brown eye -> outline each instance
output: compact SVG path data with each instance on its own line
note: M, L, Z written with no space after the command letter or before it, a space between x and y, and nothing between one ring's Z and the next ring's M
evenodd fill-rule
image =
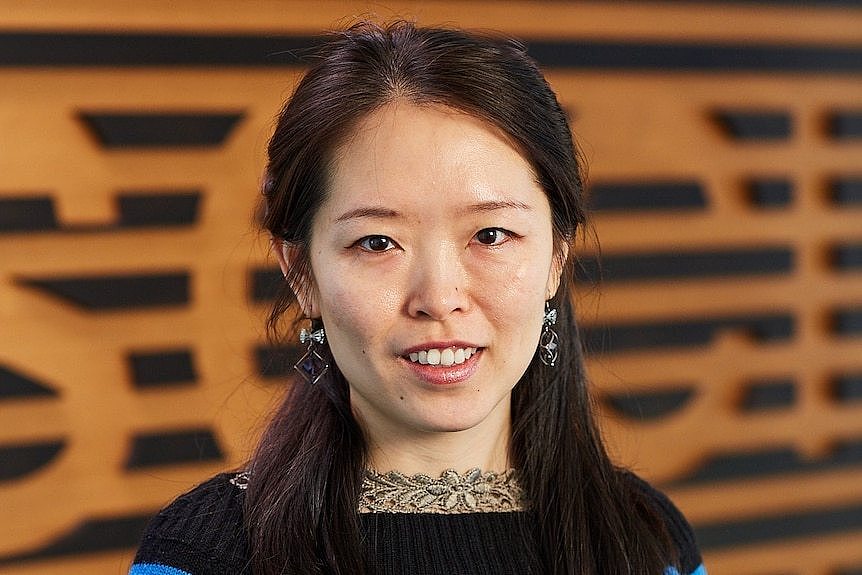
M364 250L372 252L382 252L387 251L395 247L395 242L386 236L376 235L363 238L357 244Z
M476 240L483 245L497 245L504 242L508 237L506 232L499 228L486 228L479 231L475 236Z

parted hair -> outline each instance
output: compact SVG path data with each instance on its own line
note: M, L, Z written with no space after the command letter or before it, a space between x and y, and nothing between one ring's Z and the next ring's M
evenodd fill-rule
M470 115L503 132L530 163L551 207L555 254L565 260L561 284L552 303L558 310L559 359L555 368L543 365L537 353L513 390L510 456L536 521L528 522L543 572L557 575L658 574L676 561L664 525L609 458L597 428L571 296L572 252L561 247L572 242L585 223L582 167L565 113L548 83L521 43L500 37L442 28L423 28L401 21L383 26L364 22L328 37L280 113L269 146L261 209L263 226L276 242L285 242L296 254L268 319L269 336L279 342L295 328L288 320L298 297L289 286L310 285L311 272L308 255L312 222L327 196L335 150L366 116L388 103L401 99L420 106L444 106ZM251 472L244 510L254 570L257 575L294 574L368 574L363 553L357 504L367 458L366 438L351 411L348 385L333 360L331 369L315 386L293 381L248 464Z

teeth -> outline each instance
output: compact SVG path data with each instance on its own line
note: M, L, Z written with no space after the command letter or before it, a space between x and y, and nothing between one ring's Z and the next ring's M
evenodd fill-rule
M446 366L451 366L454 362L454 353L451 349L447 348L442 351L440 355L440 364Z
M430 365L439 365L440 361L441 353L439 349L431 349L427 351L427 363Z
M448 366L460 364L470 358L478 349L474 347L466 348L454 348L432 349L415 352L409 354L410 361L424 365L435 365Z

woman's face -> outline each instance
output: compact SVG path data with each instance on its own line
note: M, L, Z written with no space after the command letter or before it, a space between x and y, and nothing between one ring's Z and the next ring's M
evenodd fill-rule
M313 223L310 256L313 280L310 300L302 302L307 315L322 317L332 355L349 383L352 409L370 437L464 430L481 425L509 425L510 393L534 356L541 329L545 301L556 291L560 271L554 262L550 206L528 162L494 129L473 117L438 106L420 107L398 101L368 116L337 151L328 196Z

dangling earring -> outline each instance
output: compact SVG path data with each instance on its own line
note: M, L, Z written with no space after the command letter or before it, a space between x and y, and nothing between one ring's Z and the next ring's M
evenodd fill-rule
M303 328L300 332L299 337L300 343L308 344L305 354L294 364L294 368L308 383L312 385L316 384L329 368L328 362L320 355L316 349L316 345L322 345L325 341L325 332L322 327L316 330L312 329L308 330Z
M543 321L543 327L539 343L539 353L542 363L553 368L558 358L558 336L552 327L556 323L557 315L557 310L550 308L550 304L547 300L545 303L545 311Z

